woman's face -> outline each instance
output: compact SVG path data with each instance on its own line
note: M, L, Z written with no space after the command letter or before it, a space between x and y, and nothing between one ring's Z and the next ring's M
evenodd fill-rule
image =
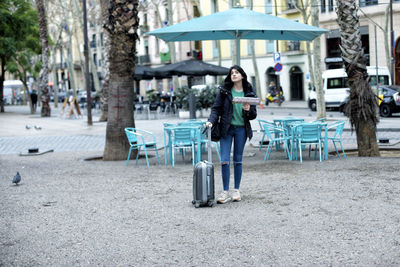
M231 78L232 82L235 82L233 83L241 81L243 78L241 74L238 70L234 69L232 69L231 74Z

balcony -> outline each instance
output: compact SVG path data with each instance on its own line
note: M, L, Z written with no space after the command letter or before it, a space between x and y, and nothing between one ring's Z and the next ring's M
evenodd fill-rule
M148 55L141 55L139 56L138 57L138 64L149 64L150 62L150 56Z

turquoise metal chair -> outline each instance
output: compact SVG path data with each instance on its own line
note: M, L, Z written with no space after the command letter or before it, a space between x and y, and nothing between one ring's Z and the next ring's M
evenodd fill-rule
M130 146L130 147L126 163L127 167L130 159L131 151L134 150L138 150L137 152L136 161L136 165L138 164L138 160L140 152L140 151L143 147L145 154L147 166L149 167L149 164L147 150L150 149L155 149L158 164L160 164L160 161L157 149L157 144L155 135L153 133L135 128L125 128L125 132L129 142Z
M182 158L184 161L185 153L186 149L191 149L192 155L192 163L194 166L195 162L195 139L196 133L199 129L195 127L176 126L178 127L176 127L172 128L171 132L172 138L172 166L176 165L175 164L176 158L176 150L181 150L182 154Z
M328 129L335 129L335 132L332 137L328 135L328 141L330 140L332 141L335 148L337 154L340 159L340 155L336 146L336 142L338 142L340 144L344 158L347 158L342 144L341 138L343 131L345 123L344 121L339 121L327 125Z
M265 161L270 158L270 154L274 145L275 145L276 148L277 144L285 143L285 150L288 158L291 159L290 155L288 147L289 147L289 143L290 137L285 134L285 130L283 128L279 127L267 122L263 124L263 129L266 136L269 142L268 145L264 160ZM276 134L277 132L281 134L277 135Z
M293 138L296 144L295 148L296 158L297 160L297 150L299 150L300 158L300 162L302 162L302 145L309 145L309 154L310 156L311 149L311 145L315 143L315 149L319 148L319 157L320 161L322 161L322 157L321 148L322 147L321 132L322 128L324 125L320 123L303 123L296 125L294 129L293 128L294 134ZM316 154L316 149L315 152ZM292 157L293 159L293 154Z
M326 122L326 118L324 117L322 118L320 118L313 121L310 122L312 123L322 123Z
M257 119L258 123L259 123L260 129L263 133L263 135L261 139L259 147L259 151L261 151L263 145L266 140L267 134L264 129L264 124L267 124L271 126L275 126L276 125L272 122L266 121L267 120ZM279 132L278 133L279 135Z

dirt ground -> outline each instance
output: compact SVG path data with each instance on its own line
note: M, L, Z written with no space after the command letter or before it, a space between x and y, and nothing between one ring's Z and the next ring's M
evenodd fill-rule
M124 161L110 162L82 160L90 157L99 156L102 152L50 153L33 157L20 157L16 155L0 155L0 266L91 266L95 265L116 266L274 266L323 265L400 266L400 195L399 160L393 157L369 158L350 157L346 159L330 156L329 160L320 162L306 156L302 164L298 161L288 161L282 152L272 152L272 160L263 162L265 150L261 152L250 146L245 149L243 180L241 188L243 197L241 202L216 205L212 208L195 209L192 205L192 178L193 168L189 157L183 162L179 157L176 167L156 165L155 156L150 159L151 165L148 169L143 158L136 167L132 160L127 168ZM216 164L215 172L217 193L221 190L220 166ZM22 181L19 186L12 185L11 181L17 170L21 172ZM163 163L163 151L160 150Z

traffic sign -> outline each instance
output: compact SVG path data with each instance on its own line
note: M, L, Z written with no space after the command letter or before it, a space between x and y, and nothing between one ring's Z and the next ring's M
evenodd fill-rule
M277 63L276 63L274 67L274 68L276 72L280 72L281 71L283 66L281 65L283 64Z
M274 52L273 56L275 64L276 63L281 61L281 53L279 52Z

